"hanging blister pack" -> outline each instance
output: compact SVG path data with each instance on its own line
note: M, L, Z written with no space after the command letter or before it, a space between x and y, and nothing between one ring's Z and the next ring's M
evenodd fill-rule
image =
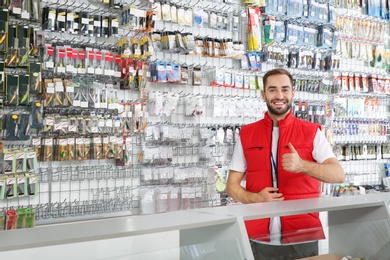
M40 22L42 19L42 15L41 2L38 0L30 0L30 17L31 20ZM29 2L29 1L24 0L27 2Z
M103 74L104 64L103 54L102 50L98 49L96 49L94 50L95 54L95 57L93 67L94 67L94 71L95 75L101 75Z
M248 50L251 51L257 51L261 50L262 46L261 34L263 29L261 28L262 26L261 20L262 14L260 9L258 8L252 7L248 9Z
M52 7L44 7L42 16L43 14L42 26L44 30L53 31L57 30L56 29L57 12L56 8Z
M52 79L45 79L44 82L43 86L44 104L45 107L52 107L54 102L53 102L55 90L55 86Z
M274 38L275 42L283 42L285 41L286 33L285 35L286 30L285 21L277 19L275 20L274 31Z
M54 145L54 141L53 137L44 137L43 139L42 137L43 151L42 155L43 155L42 161L49 162L54 160L54 150L53 152Z
M118 99L118 91L115 89L111 88L107 88L107 99L108 109L112 110L117 109Z
M41 138L36 136L32 138L32 147L34 151L35 157L38 162L42 161L42 149Z
M86 30L87 29L85 33L86 33L85 36L93 37L94 35L94 25L95 25L94 21L95 15L91 14L87 14L85 15L86 17L85 22L88 22L88 26L86 26Z
M108 146L106 150L104 149L103 148L104 158L107 159L111 159L115 158L116 150L117 141L117 137L115 136L109 136L108 142ZM105 140L103 140L103 145L105 144Z
M116 16L110 16L109 19L109 37L118 37L119 33L119 18Z
M313 26L314 27L304 27L304 37L303 35L304 40L303 44L312 47L316 47L318 46L318 42L317 41L319 37L318 34L319 33L318 28Z
M54 86L54 94L53 106L56 107L63 107L64 105L64 101L65 97L64 92L64 87L62 79L58 78L54 78L53 80Z
M93 31L92 36L97 37L102 37L102 16L100 15L94 15L93 18ZM91 26L91 21L90 24ZM107 25L108 27L108 24Z
M82 120L84 124L79 123L79 126L83 125L84 133L86 134L90 134L94 132L93 129L94 126L93 121L89 112L85 112L87 113L83 114L84 118L83 116Z
M16 197L17 191L16 178L12 175L8 176L7 175L6 182L5 197L8 199ZM16 219L15 220L11 220L10 217L6 225L7 225L7 229L15 229L16 227L14 228L10 227L14 224L10 224L15 222L16 225ZM16 218L16 216L14 217Z
M274 1L268 1L267 5L265 5L264 9L267 14L277 14L278 12L277 13L278 7L278 0Z
M133 146L132 142L133 140L131 136L128 136L124 137L124 146L125 146L123 150L123 164L124 166L128 166L132 165L133 161L132 160L132 152Z
M89 14L88 12L80 11L82 12L78 13L78 17L77 21L79 28L79 34L85 36L90 36L89 33Z
M0 93L2 93L6 91L6 86L5 81L6 77L5 72L5 63L0 61ZM3 104L4 100L0 101L1 105Z
M289 0L283 2L287 2L286 7L286 14L290 17L301 17L303 8L303 2L305 2L306 1L298 0Z
M91 159L102 159L103 157L102 144L102 140L101 136L94 136L92 137L91 152Z
M24 106L28 105L30 101L29 98L29 75L20 75L19 78L19 90L18 88L19 93L18 94L19 100L18 104Z
M27 194L30 195L36 195L38 194L39 186L38 178L36 175L27 173L29 174L24 175L26 176L27 186ZM26 227L34 227L35 225L35 219L34 214L32 210L26 209L28 213L27 214L27 220L28 226Z
M5 149L4 152L4 156L3 161L4 159L3 165L2 174L11 174L15 173L16 161L16 153L13 151L12 151Z
M22 47L18 49L18 56L16 64L19 67L27 67L28 62L30 54L32 50L31 46L30 48L30 43L29 38L23 38L22 41Z
M293 44L297 44L299 39L298 38L298 26L292 22L290 21L288 21L286 27L286 43Z
M55 48L53 45L46 43L44 49L45 47L44 64L44 68L48 70L52 70L55 68L54 57L55 52Z
M18 197L21 197L27 195L27 182L24 175L15 175L16 183L16 194L14 194Z
M75 90L74 88L72 79L68 78L70 79L64 79L62 82L63 94L62 92L63 96L62 106L68 107L73 105L75 94ZM58 86L59 89L62 87ZM59 83L58 83L59 85L61 84ZM61 93L60 90L59 92Z
M7 74L6 77L7 81L6 82L6 105L11 106L15 106L19 105L19 75L17 75Z
M32 101L31 112L31 128L38 129L42 129L43 127L43 110L40 102L38 101L34 101L33 103Z
M66 30L66 22L67 16L66 18L67 12L67 10L66 9L59 8L56 12L57 16L56 17L56 23L55 30L59 32L65 32Z
M33 36L29 36L32 37L33 37L33 44L31 47L30 51L30 55L35 56L33 57L38 57L40 61L43 61L44 59L45 45L45 31L41 30L33 30Z
M72 56L73 62L74 62L73 65L78 74L85 74L86 72L86 52L84 48L77 48L79 49L74 49Z
M68 73L77 73L77 69L74 66L74 64L73 59L74 61L77 57L77 52L74 51L75 47L74 49L71 45L66 45L64 46L66 54L64 60L65 71Z
M320 36L322 41L321 42L321 46L327 48L332 48L334 45L334 32L332 28L327 27L323 26L321 31L320 29L320 32L321 36Z
M57 45L55 48L54 64L54 68L57 73L65 73L66 71L66 66L65 68L66 62L66 50L64 47L64 46Z
M78 160L83 160L84 156L83 157L84 153L84 138L80 137L76 138L75 139L75 148L76 154L75 152L76 156L75 159Z
M124 141L124 137L122 136L117 136L117 137L112 139L112 141L116 141L115 146L115 150L110 152L115 156L115 161L117 166L123 166L123 157Z
M23 140L25 141L30 139L30 133L29 129L30 127L30 123L29 118L30 120L30 114L26 112L19 114L19 136L19 140Z
M7 40L6 44L8 48L7 47L7 51L5 55L5 60L4 62L6 67L16 67L17 63L19 43L19 39L17 33L17 29L21 27L14 25L9 25L7 35L5 40Z
M103 159L109 159L109 151L110 153L109 144L109 136L105 135L103 136L102 137L102 145L101 154L102 152L101 157Z
M83 140L83 149L82 160L87 160L92 159L92 150L91 152L92 141L90 137L84 137Z
M68 8L66 15L66 23L65 28L66 26L66 32L70 34L78 34L78 17L79 19L78 13L77 13L72 10L69 10Z

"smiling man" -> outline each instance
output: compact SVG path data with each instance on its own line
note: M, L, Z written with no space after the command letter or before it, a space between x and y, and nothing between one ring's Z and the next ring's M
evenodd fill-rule
M236 144L230 167L227 188L228 195L242 203L253 203L312 198L318 197L320 193L320 182L335 183L343 183L345 179L345 173L334 154L319 125L301 120L293 116L291 108L295 92L293 88L293 78L287 70L281 69L274 69L269 71L264 75L262 97L266 103L268 110L264 115L264 119L242 127L239 139ZM276 218L246 221L246 227L255 259L294 259L318 255L318 239L325 239L318 212L314 213ZM242 188L241 183L245 176L246 186Z

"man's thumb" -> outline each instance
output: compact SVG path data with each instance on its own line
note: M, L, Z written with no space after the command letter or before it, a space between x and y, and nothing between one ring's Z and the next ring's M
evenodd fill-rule
M288 146L291 152L296 153L297 153L297 152L294 147L291 143L290 141L288 144Z

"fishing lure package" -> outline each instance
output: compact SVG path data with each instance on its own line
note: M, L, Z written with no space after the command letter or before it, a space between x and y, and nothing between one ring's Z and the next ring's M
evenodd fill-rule
M6 67L16 68L18 64L19 58L18 60L19 55L18 40L19 39L15 38L14 45L13 45L14 47L8 49L8 51L6 55L6 59L5 61Z
M92 159L102 159L103 157L102 144L102 140L101 136L95 136L92 138L92 142L91 149L92 149L91 154Z
M8 11L4 11L4 9L0 11L0 53L4 53L7 52L8 48L8 43L7 45L8 39L7 41L8 31L8 27L9 13Z
M67 107L72 106L73 106L75 95L75 90L74 86L73 81L71 78L63 79L64 93L63 105Z
M23 105L24 106L29 104L29 80L30 78L28 74L26 75L20 75L19 78L19 95L18 93L19 99L19 105Z
M23 38L22 41L23 42L22 47L18 49L18 53L17 66L20 67L27 67L30 54L32 50L32 47L30 50L30 43L29 38Z
M68 138L64 137L59 137L55 139L55 148L56 146L55 152L56 150L55 159L57 161L64 161L68 160L68 153L69 155L67 148L68 150Z
M55 86L52 79L45 79L44 82L43 92L44 96L44 100L43 102L45 107L52 107L54 103L53 100L54 100Z
M30 0L30 19L34 21L41 21L42 17L41 1L37 0Z
M65 68L66 62L66 51L65 46L61 45L57 45L58 46L55 46L54 65L55 71L58 73L65 73L66 71L66 66Z
M7 81L6 82L6 105L11 106L15 106L19 105L19 75L13 75L7 74L6 77Z
M38 162L41 161L42 156L41 155L42 151L41 138L39 137L33 137L32 140L32 146L36 156L36 159Z
M75 157L76 152L75 139L74 137L68 137L67 140L67 146L68 156L67 154L68 160L73 160L77 159Z
M43 16L42 22L42 26L44 30L51 31L55 31L56 29L57 11L57 9L56 8L47 6L48 7L44 7L43 10L42 16Z
M58 107L63 107L64 105L64 98L65 100L64 93L64 87L62 79L58 78L54 78L56 79L53 79L54 83L54 102L53 106Z
M19 135L19 140L23 140L26 141L30 139L30 133L29 128L30 130L29 119L30 115L28 112L24 112L19 114Z
M45 162L53 161L54 159L54 141L53 137L44 137L43 139L42 137L43 149L43 156L42 161L47 161Z
M43 119L42 121L43 111L42 106L40 102L38 101L34 101L33 103L32 101L31 112L31 128L40 129L44 128L43 127Z

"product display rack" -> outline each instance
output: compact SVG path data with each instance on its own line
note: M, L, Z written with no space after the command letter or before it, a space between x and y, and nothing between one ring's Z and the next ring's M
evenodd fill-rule
M3 229L17 229L37 226L41 231L48 224L87 220L104 222L106 218L134 215L136 220L154 221L165 216L181 219L191 212L230 203L225 192L228 167L241 126L261 119L267 107L261 99L262 77L267 70L277 67L287 68L294 76L295 96L293 110L297 117L320 124L347 174L345 185L323 184L323 195L330 196L364 193L364 188L386 189L385 167L390 157L388 150L388 105L390 56L388 18L369 13L365 14L340 2L304 1L311 4L305 17L297 18L294 10L303 6L283 5L282 1L247 3L240 1L189 1L186 7L181 1L124 1L117 3L81 0L73 2L37 1L30 0L30 4L39 3L43 20L19 14L18 6L11 6L7 12L9 19L3 21L0 15L0 27L7 24L7 43L0 69L7 85L3 85L3 155L0 179L0 219ZM216 247L226 243L232 246L232 253L250 258L242 220L221 217L222 224L215 227L215 233L223 235L225 228L233 233L232 240L215 243ZM192 245L200 243L214 224L203 220L193 226L170 226L160 229L166 231L189 230L181 233L180 252L190 254ZM332 234L329 239L331 253L348 254L337 247L337 228L328 227ZM260 35L252 34L247 25L256 13ZM117 236L134 236L137 232L130 231ZM176 20L170 15L187 12ZM360 251L351 245L352 254L368 251ZM11 60L18 50L18 62ZM67 237L54 243L68 243ZM253 37L259 36L257 47ZM20 63L27 52L27 61ZM352 29L341 24L355 25ZM88 235L79 241L90 240ZM315 44L315 35L321 36ZM27 42L34 43L29 50ZM80 221L80 227L89 223ZM342 227L351 232L346 224Z
M146 51L150 29L163 32L190 29L208 41L207 36L212 34L220 39L230 38L229 43L241 38L240 2L224 3L220 14L212 11L214 4L206 1L190 4L195 8L201 7L216 16L218 23L212 28L201 29L172 22L157 20L149 29L142 20L149 9L157 9L153 4L140 1L116 4L82 0L62 3L57 1L31 2L35 7L39 5L41 19L33 19L21 14L33 10L25 6L20 12L16 4L3 3L10 11L4 10L4 34L7 38L4 60L5 66L4 74L13 85L5 86L3 115L4 121L4 148L3 173L0 177L1 214L7 229L16 228L15 208L29 208L28 219L35 219L31 224L38 225L62 221L134 214L143 214L225 204L226 162L233 149L233 130L243 123L243 115L227 120L220 114L217 125L212 109L198 109L195 116L189 116L186 110L187 103L197 96L203 101L210 95L209 102L228 101L232 98L257 103L255 98L260 96L260 91L254 91L211 88L203 83L196 86L167 84L169 91L149 82L151 77L148 65L145 61L164 60L186 62L192 68L214 66L232 68L238 57L244 54L241 43L239 52L224 54L220 57L188 56L172 52L154 51L151 45ZM166 97L176 92L180 99L175 114L169 110L162 116L148 109L155 104L153 86ZM9 59L8 55L14 51L21 57L22 49L26 54L29 74L28 91L24 93L18 73L24 73L24 68ZM220 135L215 143L208 143L217 130L229 132L229 142ZM225 28L226 21L221 29L220 18L236 19L234 28ZM22 39L24 43L29 40L36 51L27 53L24 45L16 46ZM164 128L160 138L155 138L152 129ZM28 25L29 33L24 35L19 24ZM246 122L253 122L261 113L246 118ZM208 113L208 118L200 116L203 112ZM220 183L220 188L216 189L216 183ZM157 201L162 203L155 209Z

